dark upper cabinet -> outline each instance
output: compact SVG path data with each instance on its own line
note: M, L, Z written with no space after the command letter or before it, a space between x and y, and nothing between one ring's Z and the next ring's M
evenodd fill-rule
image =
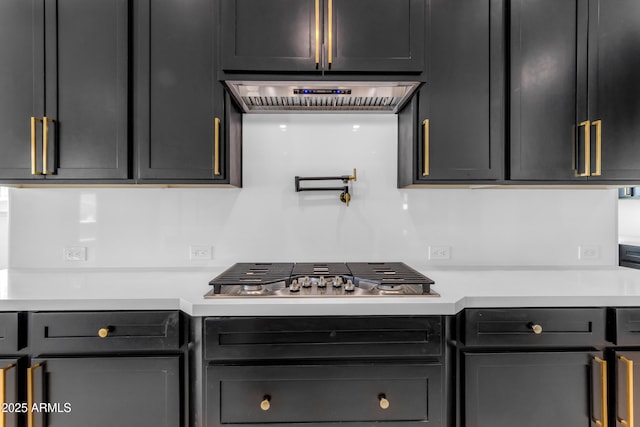
M600 172L599 176L594 173L595 179L634 180L640 179L640 95L640 3L636 0L591 0L589 12L589 114L587 119L591 121L591 125L595 156L592 154L592 171ZM597 170L599 160L601 170Z
M0 87L3 95L0 101L0 146L3 154L0 163L0 179L122 179L128 177L128 2L124 0L105 0L90 2L79 0L67 0L32 2L9 0L0 3L0 54L4 60L0 74Z
M134 20L134 33L136 52L134 59L135 77L135 135L138 151L138 181L143 182L164 182L229 183L240 186L240 159L241 115L216 78L217 54L217 20L215 3L208 0L140 0L135 2Z
M636 136L640 130L640 100L634 95L640 91L640 56L634 54L640 41L640 4L636 1L591 0L585 3L572 0L514 0L511 4L511 109L510 180L607 180L640 179L640 148Z
M398 115L398 134L399 156L398 187L444 181L472 182L476 180L497 180L503 176L504 113L504 42L503 31L504 5L502 0L430 0L430 24L427 30L427 81L414 98Z
M422 73L424 66L424 54L425 0L222 0L221 10L222 58L221 68L225 71L310 72L318 70L344 72L401 72Z

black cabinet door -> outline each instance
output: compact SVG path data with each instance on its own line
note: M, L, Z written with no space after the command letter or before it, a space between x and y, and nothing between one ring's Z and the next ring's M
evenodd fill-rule
M21 404L24 401L21 394L21 388L19 387L23 382L22 371L19 365L19 360L14 358L6 358L2 357L0 360L0 384L3 388L2 393L3 400L0 402L2 406L0 415L5 423L1 424L6 427L15 427L19 426L19 419L25 411Z
M181 397L180 360L178 356L155 357L65 358L32 359L32 368L34 382L33 401L39 407L43 402L45 410L33 413L34 420L38 425L52 427L110 427L115 425L123 427L174 427L183 425L181 414Z
M587 179L577 176L585 173L585 126L578 126L587 119L587 71L587 37L588 3L571 0L512 0L511 5L511 53L510 162L510 180L564 180Z
M424 38L426 17L425 0L325 0L326 10L325 36L327 48L326 69L340 71L375 72L422 72L424 67ZM454 36L452 31L447 36ZM437 24L432 21L430 25Z
M221 68L226 71L314 72L319 69L352 72L409 72L422 73L424 66L424 30L426 19L424 0L222 0L221 8L222 60Z
M591 0L589 19L589 117L591 121L592 135L592 171L596 171L600 160L601 174L596 179L640 179L640 95L640 30L640 2L633 0Z
M537 352L515 353L463 353L464 372L463 409L465 427L538 427L544 425L552 426L595 427L598 420L602 423L606 414L606 376L603 372L602 354L598 352Z
M54 2L45 2L44 22L45 93L37 94L45 99L45 116L50 119L47 151L49 179L114 179L127 178L129 173L128 156L128 67L128 0L104 0L87 2L82 0L58 0Z
M427 30L428 39L427 82L420 90L416 98L399 113L399 186L442 180L495 180L501 178L503 169L504 119L504 68L503 4L502 0L431 0L430 5L430 24Z
M241 117L225 110L234 108L231 104L225 104L225 95L222 85L215 80L216 58L216 21L214 3L208 0L141 0L135 2L135 44L137 52L134 59L135 75L135 135L138 146L138 178L143 181L161 180L165 182L173 180L194 180L214 182L226 182L230 180L228 170L232 155L228 146L229 136L233 134L238 141L240 137L228 120L240 121Z
M43 8L41 3L21 0L5 0L0 3L0 56L2 62L0 72L0 179L41 179L42 175L32 175L31 162L36 160L35 152L32 157L30 146L31 136L30 118L44 115L43 99L35 95L42 92L44 66L41 55L35 55L36 39L42 46L43 30Z
M314 71L320 66L322 43L322 15L321 0L221 0L221 52L222 69L226 71Z

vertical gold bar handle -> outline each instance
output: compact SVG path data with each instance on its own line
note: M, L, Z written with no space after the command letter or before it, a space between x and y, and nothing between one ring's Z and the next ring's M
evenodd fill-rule
M627 419L625 420L620 417L616 417L619 423L626 427L634 427L634 394L633 371L633 361L621 355L618 360L622 361L626 366L627 376L626 392L627 392L626 400L627 406Z
M601 371L600 375L601 383L601 397L600 395L601 414L602 420L599 420L594 417L593 416L593 420L598 427L607 427L608 423L607 400L607 362L599 357L594 357L594 361L600 365Z
M585 171L582 173L580 173L577 175L583 177L591 175L590 160L591 155L590 151L591 147L590 140L590 129L591 121L584 121L579 124L579 127L584 127L584 165Z
M11 369L15 367L15 364L10 364L5 367L0 369L0 408L4 409L4 405L6 402L6 372ZM6 411L2 410L0 412L0 427L6 427Z
M596 171L591 176L601 176L602 170L602 128L602 120L596 120L591 123L596 127L596 166L595 164Z
M429 119L425 119L423 122L423 128L424 136L423 134L424 142L424 160L423 171L422 176L428 176L430 172L430 164L429 151L430 147L429 132L430 132L429 125Z
M320 0L315 0L315 59L316 69L318 69L320 62Z
M42 174L45 175L52 173L48 169L48 159L49 137L49 122L52 122L52 119L46 117L46 116L42 118L43 128L43 149L42 159L43 161Z
M214 165L214 175L220 175L220 119L216 117L214 120L214 159L213 157Z
M30 143L31 147L31 175L39 175L42 173L37 170L36 158L37 156L37 149L36 145L37 133L36 126L37 122L42 122L42 120L38 118L32 116L30 121L31 133L31 139Z
M34 372L43 365L39 363L27 368L27 403L28 407L27 418L27 427L34 427L34 414L32 410L31 410L35 402L34 393L35 384L34 383Z
M332 64L333 58L332 45L333 47L333 0L328 0L328 66L330 70Z

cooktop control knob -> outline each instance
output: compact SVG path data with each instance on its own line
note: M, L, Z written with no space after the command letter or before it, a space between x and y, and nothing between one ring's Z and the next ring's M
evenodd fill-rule
M355 286L351 280L348 280L346 284L344 286L344 290L347 292L352 292L355 290Z
M332 281L333 285L334 288L338 288L342 286L342 280L340 277L336 276Z
M305 277L301 279L302 285L302 287L307 288L311 287L312 285L311 281L309 277Z
M297 280L294 279L290 285L289 287L289 291L293 293L294 292L299 292L300 290L300 285Z
M325 288L327 284L324 276L320 276L319 280L318 281L317 287L320 288Z

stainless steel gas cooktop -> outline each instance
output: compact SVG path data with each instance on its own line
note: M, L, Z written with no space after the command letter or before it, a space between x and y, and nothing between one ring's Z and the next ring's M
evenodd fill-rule
M233 297L320 297L403 296L440 296L430 289L435 282L403 263L397 262L382 262L372 263L350 262L348 263L237 263L210 281L213 289L203 297L208 298Z

